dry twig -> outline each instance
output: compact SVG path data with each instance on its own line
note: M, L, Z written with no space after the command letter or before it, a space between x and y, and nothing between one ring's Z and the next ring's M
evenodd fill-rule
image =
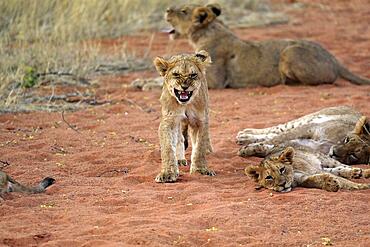
M97 177L101 177L106 174L109 173L121 173L125 175L126 174L128 174L129 170L129 169L125 167L126 168L119 169L115 169L106 171L98 175L97 176Z
M147 107L145 108L140 105L132 100L125 98L123 99L122 100L122 101L134 106L135 106L144 112L149 113L154 111L155 110L149 107Z
M73 130L80 134L81 134L75 127L65 120L64 115L64 111L62 111L61 116L62 116L62 120Z

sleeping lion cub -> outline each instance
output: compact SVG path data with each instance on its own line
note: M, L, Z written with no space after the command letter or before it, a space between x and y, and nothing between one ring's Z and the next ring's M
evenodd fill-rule
M162 109L162 113L159 131L162 165L161 171L154 180L157 182L175 182L179 175L179 170L178 165L186 165L185 152L185 142L183 132L189 128L192 145L191 164L190 173L198 172L204 175L214 176L216 174L207 167L206 156L207 152L211 152L212 149L209 137L208 108L208 95L207 82L205 78L205 69L212 62L207 52L201 51L195 54L185 54L173 56L169 60L159 57L155 58L154 63L156 68L160 75L164 77L164 83L160 100Z
M38 185L31 187L33 186L26 186L21 184L16 181L11 177L5 173L1 171L0 172L0 198L4 193L14 192L35 193L39 193L44 192L46 188L55 183L55 180L52 178L48 178L50 177L44 178Z
M244 172L258 183L257 189L262 187L279 192L287 192L296 187L300 187L317 188L335 192L341 189L351 190L370 189L370 184L362 184L353 182L347 179L358 178L370 178L370 169L354 168L350 166L342 164L331 158L325 155L302 149L295 150L291 147L287 147L282 151L276 151L267 157L257 166L248 166Z
M245 157L252 156L265 157L280 148L289 146L296 147L304 147L314 152L319 152L323 154L328 155L342 163L350 165L355 164L370 164L370 124L366 117L359 112L352 108L347 106L339 106L335 107L329 107L286 123L263 129L254 129L250 128L240 131L237 136L237 143L244 145L239 151L239 155Z

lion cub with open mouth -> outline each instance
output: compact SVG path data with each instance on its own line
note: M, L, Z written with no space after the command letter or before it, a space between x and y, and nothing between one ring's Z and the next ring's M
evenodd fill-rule
M214 176L215 172L207 168L206 155L208 152L212 152L209 136L208 113L208 93L207 82L205 78L205 72L206 68L211 62L210 57L206 51L201 51L194 54L184 54L173 56L169 60L159 57L155 58L154 63L156 68L160 75L164 77L164 83L160 100L162 108L162 114L159 131L162 165L161 171L154 180L157 182L175 182L179 175L179 165L186 165L185 152L185 146L187 133L183 134L189 128L192 145L191 164L190 173L198 172L204 175Z

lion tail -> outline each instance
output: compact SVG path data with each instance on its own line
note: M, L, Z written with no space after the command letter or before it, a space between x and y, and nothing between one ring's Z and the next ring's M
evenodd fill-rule
M357 75L348 70L347 68L342 65L338 63L339 69L339 76L344 79L345 79L354 84L359 85L370 85L370 79L363 77Z
M45 178L37 185L33 187L23 185L19 183L9 176L8 175L8 179L10 183L10 192L16 192L35 193L39 193L44 192L46 188L55 183L55 179L49 177Z

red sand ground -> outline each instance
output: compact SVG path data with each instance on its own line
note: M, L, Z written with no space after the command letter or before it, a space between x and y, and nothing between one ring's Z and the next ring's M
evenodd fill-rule
M5 114L0 116L0 158L12 164L3 169L21 182L33 183L45 176L53 176L58 181L44 194L34 195L10 194L0 204L0 245L11 246L173 246L322 246L325 238L329 238L333 246L370 246L370 191L328 193L323 190L298 188L289 193L281 194L265 190L255 191L253 182L242 173L246 165L259 163L257 158L243 159L235 155L239 147L234 143L237 131L246 127L266 127L292 119L328 106L352 105L370 117L370 86L356 86L342 80L333 85L326 85L315 87L295 87L279 86L270 88L211 90L211 132L215 152L208 157L209 164L217 173L216 177L189 176L187 168L181 168L181 179L175 184L156 184L153 179L161 167L157 133L160 115L158 99L160 92L144 92L128 90L121 86L136 77L156 75L150 71L118 77L105 77L98 93L100 97L120 100L118 104L93 108L65 114L66 121L77 126L79 133L69 128L61 119L60 113ZM237 34L245 39L263 40L269 38L309 38L321 42L352 70L370 78L369 62L370 58L370 1L331 1L327 0L317 4L310 4L306 9L290 11L293 21L289 24L263 28L237 30ZM168 51L191 51L184 40L169 46L166 35L156 34L150 56L163 55ZM116 42L128 41L129 45L139 53L148 45L150 35L139 35L131 37L124 37ZM107 47L113 41L106 41Z

